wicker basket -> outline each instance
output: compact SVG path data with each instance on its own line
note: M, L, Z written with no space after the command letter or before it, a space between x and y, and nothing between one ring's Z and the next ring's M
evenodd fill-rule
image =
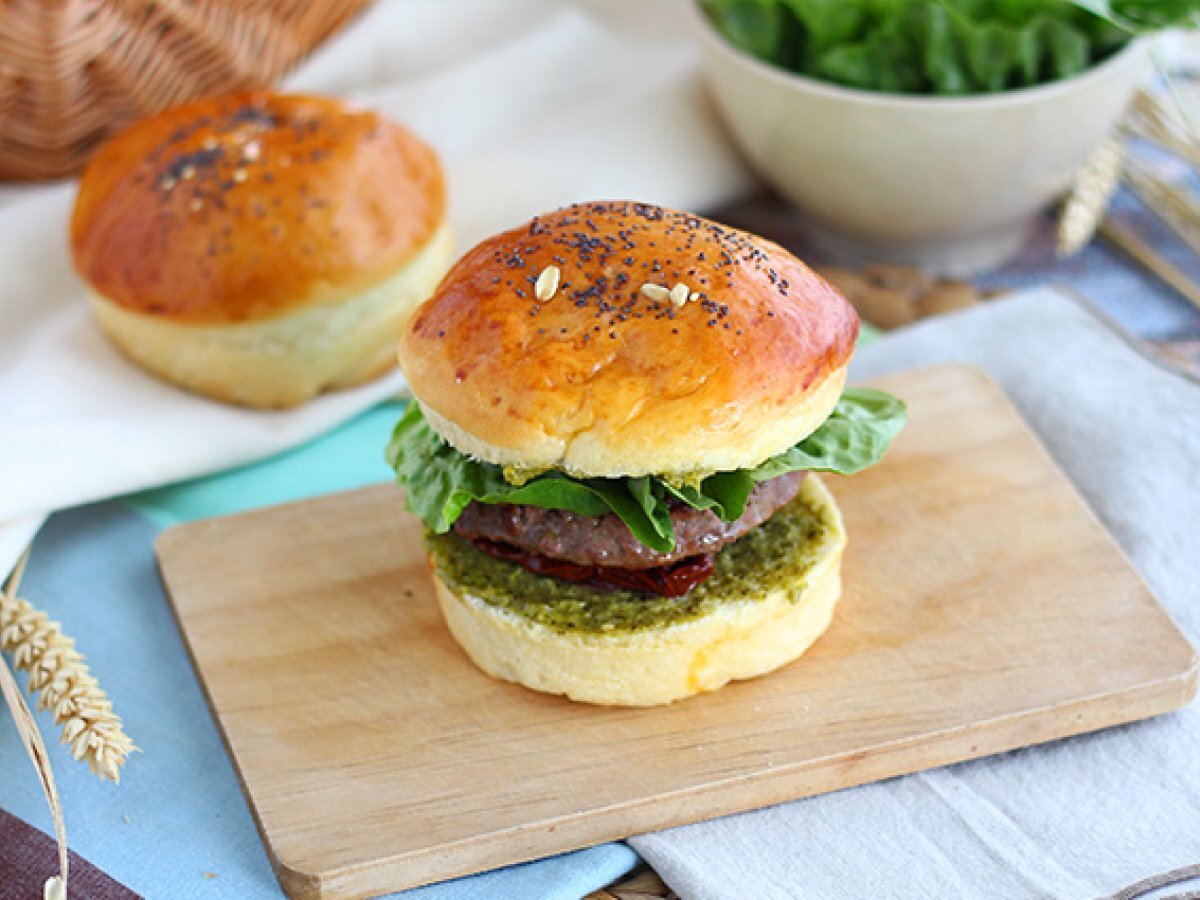
M370 0L0 0L0 179L40 180L77 173L107 136L133 119L198 96L270 84Z

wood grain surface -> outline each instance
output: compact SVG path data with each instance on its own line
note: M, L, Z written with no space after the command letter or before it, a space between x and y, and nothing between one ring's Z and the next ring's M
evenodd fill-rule
M828 478L845 514L851 542L844 563L845 593L830 630L803 659L769 676L659 709L615 709L582 705L491 680L474 668L444 631L429 582L416 519L404 512L398 487L384 485L171 529L157 542L161 566L180 624L283 886L292 897L353 897L382 893L652 830L789 800L1164 713L1184 705L1196 690L1197 658L1117 548L996 387L974 369L938 366L876 381L909 402L912 422L881 465L850 479Z

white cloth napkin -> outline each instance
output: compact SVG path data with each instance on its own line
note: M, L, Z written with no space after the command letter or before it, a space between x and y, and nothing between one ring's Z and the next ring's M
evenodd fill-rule
M630 842L685 900L812 898L1084 898L1107 894L1154 873L1200 862L1200 714L1195 703L1181 712L1103 732L639 838ZM986 371L1001 384L1195 646L1200 635L1200 386L1146 359L1079 303L1047 289L906 329L860 352L851 374L860 378L942 361L968 362Z
M408 124L437 147L447 167L453 225L460 248L544 210L578 199L628 197L699 210L731 198L748 188L749 178L729 146L699 85L697 52L687 34L684 0L638 4L620 0L572 4L545 0L384 0L319 51L286 84L291 89L351 96ZM304 442L401 388L399 376L320 399L298 410L279 413L240 410L192 396L162 383L126 362L100 335L87 310L82 286L71 271L65 233L74 187L10 188L0 192L0 393L4 439L0 441L0 572L6 572L45 512L235 466Z

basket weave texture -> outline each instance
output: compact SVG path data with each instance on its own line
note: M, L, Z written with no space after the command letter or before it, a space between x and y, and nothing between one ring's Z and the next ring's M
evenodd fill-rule
M196 97L269 85L371 0L0 0L0 179L41 180L77 173L107 137L134 119Z

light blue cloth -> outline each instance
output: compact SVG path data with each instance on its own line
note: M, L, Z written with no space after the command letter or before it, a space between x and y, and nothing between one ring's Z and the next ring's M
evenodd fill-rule
M22 592L57 619L78 643L142 751L130 758L120 787L101 782L57 744L50 749L66 814L71 847L131 888L151 898L211 897L244 900L281 896L243 795L185 652L158 575L151 542L163 526L389 479L381 452L401 407L393 405L373 410L323 438L266 462L129 498L129 505L110 502L55 515L38 537ZM637 864L638 858L625 844L611 844L421 889L403 895L421 900L479 900L501 898L572 900L612 882ZM0 739L0 806L47 831L52 828L45 802L19 742ZM48 741L57 733L47 714L38 717Z

